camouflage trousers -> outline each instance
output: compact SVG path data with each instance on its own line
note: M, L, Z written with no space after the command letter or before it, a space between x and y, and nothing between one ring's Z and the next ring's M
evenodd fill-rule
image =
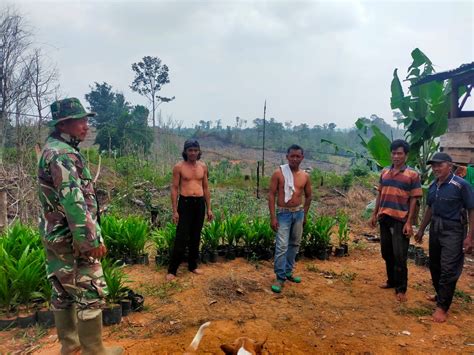
M48 279L52 286L52 299L51 303L54 310L71 308L74 304L78 310L97 309L101 308L105 303L105 297L107 294L107 286L104 279L102 267L100 261L91 257L81 256L75 256L72 244L72 236L60 236L51 241L43 238L43 242L46 252L46 266Z

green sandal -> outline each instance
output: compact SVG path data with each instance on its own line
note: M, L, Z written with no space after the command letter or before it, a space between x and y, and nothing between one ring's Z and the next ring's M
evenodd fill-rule
M297 283L301 283L301 277L299 276L294 276L291 274L287 274L287 280L291 282Z
M282 289L284 285L284 280L276 280L274 284L272 284L271 289L274 293L281 293Z

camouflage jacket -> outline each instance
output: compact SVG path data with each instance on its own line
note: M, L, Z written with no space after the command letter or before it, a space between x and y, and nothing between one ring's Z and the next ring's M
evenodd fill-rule
M57 244L60 250L62 243L71 243L71 236L75 253L83 254L95 248L103 242L97 220L97 211L98 207L94 191L91 173L85 163L85 159L79 151L78 142L74 142L69 135L53 133L47 140L38 164L39 199L42 207L40 218L40 232L43 238L49 243Z

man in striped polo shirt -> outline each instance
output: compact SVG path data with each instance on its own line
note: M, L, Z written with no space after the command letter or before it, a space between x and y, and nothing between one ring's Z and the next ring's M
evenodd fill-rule
M406 302L407 278L407 256L410 237L413 233L412 225L415 215L417 199L422 196L421 184L419 174L414 170L406 166L406 161L409 150L409 145L406 141L399 139L392 142L391 147L391 155L392 165L382 170L380 178L375 208L371 220L371 224L374 228L378 220L380 225L381 245L381 252L386 264L387 281L379 287L386 289L394 287L397 300L401 302Z

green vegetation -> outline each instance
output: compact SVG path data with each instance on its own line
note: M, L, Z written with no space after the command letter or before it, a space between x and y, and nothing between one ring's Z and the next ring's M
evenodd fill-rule
M118 261L113 261L110 259L106 258L101 261L103 270L104 278L107 285L107 294L106 299L109 304L118 303L127 296L128 289L125 285L128 280L128 278L123 269L119 266Z
M337 235L339 243L339 245L347 244L349 240L349 217L345 214L342 212L338 212L337 219L338 227L337 231Z
M105 243L109 251L110 257L116 260L121 259L124 257L136 258L144 253L146 244L150 237L150 230L149 223L139 216L129 216L124 218L120 218L113 216L104 216L101 221L101 228Z
M46 280L45 265L45 256L38 232L31 228L16 222L12 227L8 229L4 235L0 236L0 312L9 315L16 312L21 308L26 308L27 311L31 309L34 304L42 304L50 301L51 293L50 286Z

